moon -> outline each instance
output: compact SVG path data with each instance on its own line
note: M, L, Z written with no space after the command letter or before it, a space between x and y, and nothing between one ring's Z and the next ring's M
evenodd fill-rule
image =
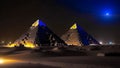
M106 16L109 16L109 13L106 13Z

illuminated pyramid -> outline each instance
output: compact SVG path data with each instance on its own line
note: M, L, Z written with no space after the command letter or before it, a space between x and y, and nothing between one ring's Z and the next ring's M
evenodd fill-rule
M74 45L78 46L87 45L91 45L93 44L96 45L100 43L97 41L90 35L86 32L76 23L71 27L70 28L61 38L69 45Z
M64 41L61 39L53 32L45 25L47 24L45 24L41 21L39 21L39 23L38 30L36 34L35 43L39 45L40 46L53 46L66 45Z
M65 45L66 45L64 41L62 40L54 33L47 27L45 23L44 24L41 20L37 20L37 22L36 20L25 34L24 34L12 44L8 45L10 47L19 46L21 44L25 46L26 47L34 48L36 45L39 46L46 46L44 45L50 46Z

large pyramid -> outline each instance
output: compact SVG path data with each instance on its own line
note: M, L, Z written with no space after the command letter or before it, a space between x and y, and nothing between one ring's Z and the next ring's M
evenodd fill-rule
M64 41L61 39L53 32L45 25L47 24L45 24L41 21L39 21L38 32L37 30L35 41L36 44L44 46L50 46L48 45L52 46L65 45L66 45Z
M38 21L35 21L26 33L24 34L18 39L13 43L8 45L10 47L19 46L21 44L25 46L26 47L34 48L36 45L39 46L53 46L62 45L66 45L64 41L62 40L54 33L47 27L47 25L40 20L36 20Z
M98 45L99 43L99 42L95 40L92 36L85 31L76 23L71 27L70 28L64 35L63 34L61 38L66 42L64 43L67 43L69 45L74 45L78 46L87 45L93 45L91 44Z

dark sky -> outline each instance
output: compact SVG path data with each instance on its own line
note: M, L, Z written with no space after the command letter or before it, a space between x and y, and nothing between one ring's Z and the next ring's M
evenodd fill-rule
M113 41L119 43L120 41L120 1L118 0L0 0L0 40L10 41L14 41L16 39L28 30L32 23L38 19L40 19L47 24L49 28L59 36L66 32L73 23L76 22L85 30L99 41L100 40ZM104 14L109 13L108 17Z

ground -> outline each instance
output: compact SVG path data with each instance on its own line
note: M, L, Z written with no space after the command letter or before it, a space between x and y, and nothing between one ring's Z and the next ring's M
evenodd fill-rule
M120 58L116 56L117 57L106 57L100 56L102 57L94 56L44 56L40 53L32 52L34 51L30 49L18 51L13 52L14 49L12 48L0 48L0 53L1 53L0 57L4 59L15 60L8 63L9 62L6 62L2 64L0 64L0 68L118 68L120 67L119 62L120 64Z

